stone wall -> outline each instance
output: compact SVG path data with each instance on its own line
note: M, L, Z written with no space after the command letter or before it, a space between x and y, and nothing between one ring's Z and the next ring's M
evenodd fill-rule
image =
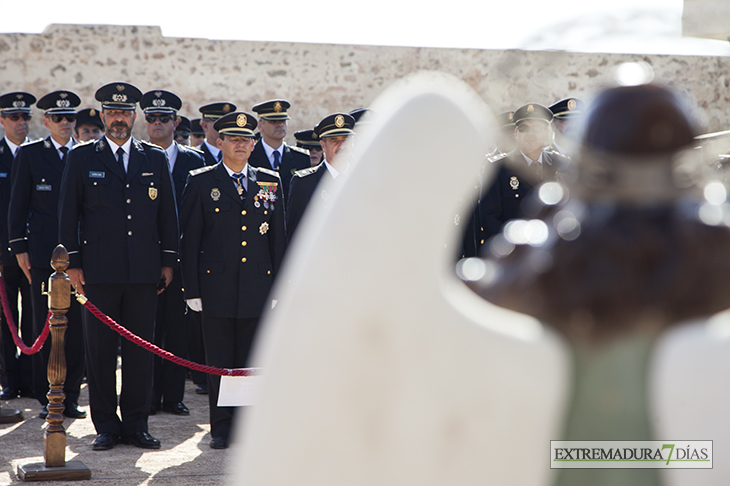
M511 51L232 41L163 37L159 27L51 25L41 34L0 34L0 92L26 90L39 96L56 89L70 89L82 96L83 106L98 106L93 97L98 86L115 81L128 81L144 91L159 88L169 89L185 100L181 113L191 118L198 116L197 107L208 102L226 100L247 111L257 102L278 97L292 101L289 141L294 131L311 127L328 113L367 106L392 82L410 73L421 70L436 70L450 73L468 82L498 113L532 101L548 104L568 96L587 97L598 88L613 83L613 68L622 62L642 60L653 66L657 79L687 91L703 109L708 132L730 129L730 58L646 55L585 54L548 51ZM32 137L46 136L39 117L33 119ZM141 120L135 127L136 137L147 138Z

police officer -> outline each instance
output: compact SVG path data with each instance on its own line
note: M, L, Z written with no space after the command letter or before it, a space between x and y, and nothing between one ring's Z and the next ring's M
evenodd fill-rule
M582 119L585 109L585 104L581 99L575 98L566 98L555 103L548 107L553 114L552 126L554 135L554 141L551 146L551 149L563 155L569 155L572 147L577 144L577 134L578 126Z
M550 123L552 119L552 112L545 106L535 103L531 103L518 108L514 113L516 149L492 162L500 164L497 174L490 187L481 199L481 222L483 226L483 234L480 239L485 241L500 232L505 223L522 215L523 201L540 182L556 180L556 172L564 169L570 160L552 151L544 150L550 139Z
M0 142L0 214L7 215L11 193L11 183L13 162L20 145L28 141L28 124L32 117L31 107L37 100L33 95L25 92L11 92L0 96L0 124L4 129L5 135ZM16 259L10 251L8 243L8 229L6 224L0 224L0 246L2 250L0 260L3 266L3 275L10 304L12 320L19 326L22 336L26 337L25 342L32 334L32 308L29 282L18 265ZM13 341L9 327L6 323L2 328L2 347L0 351L4 359L4 373L0 378L2 389L0 399L7 400L22 396L34 397L31 356L19 353ZM22 299L22 314L20 322L18 310L20 296Z
M262 167L278 171L281 177L285 199L288 195L290 181L294 171L311 167L311 161L307 152L299 148L287 145L284 141L287 131L287 122L290 118L287 111L291 104L285 100L272 100L256 104L252 109L257 113L259 120L258 128L262 138L257 142L253 152L250 157L249 164L255 167Z
M179 208L182 200L182 194L189 171L205 166L202 153L173 141L174 132L179 125L177 113L183 103L175 93L160 89L147 92L141 97L140 106L144 111L149 141L165 150ZM165 291L158 296L157 316L155 322L155 344L179 357L187 358L187 350L189 329L182 289L182 279L179 271L175 271L171 282ZM149 413L156 413L159 409L176 415L189 415L189 410L183 402L186 374L186 368L155 356L152 405Z
M93 108L89 108L78 111L75 129L76 139L80 142L85 142L91 140L98 140L104 135L104 126L97 110Z
M102 105L101 117L106 127L106 135L97 142L79 145L69 153L62 183L59 216L59 239L69 251L70 264L68 272L72 285L76 285L103 312L135 334L149 341L153 338L158 289L170 284L178 257L177 219L174 194L165 152L161 148L134 139L131 135L136 116L135 107L143 94L130 83L116 82L98 88L96 98ZM125 339L121 341L123 391L118 403L115 380L119 335L84 310L83 319L87 359L87 374L91 414L97 433L93 450L108 450L120 441L144 448L160 448L160 442L148 433L147 419L150 409L153 366L152 354ZM117 402L121 410L121 421L116 412Z
M324 118L314 129L324 154L324 161L317 166L295 172L291 185L287 215L287 225L288 237L290 241L312 197L316 194L325 201L328 197L327 189L322 188L317 191L320 181L325 177L336 181L348 167L350 157L354 141L354 133L355 119L347 113L334 113Z
M208 364L217 367L236 368L248 365L248 355L262 312L271 305L269 293L284 254L286 240L280 176L274 171L250 166L248 159L254 147L253 137L257 122L250 113L235 112L218 119L214 128L221 134L217 144L223 155L221 164L192 171L183 195L181 253L185 297L191 309L202 313L204 340ZM228 448L234 408L217 406L220 377L209 374L209 396L212 449Z
M319 142L319 138L316 134L313 129L304 130L295 132L294 135L296 142L296 147L309 151L311 166L317 166L323 159L323 153L322 148Z
M75 93L65 90L50 92L40 99L36 106L44 110L43 124L51 133L46 139L25 144L18 150L13 169L13 186L8 216L10 247L24 273L31 283L31 299L33 307L33 341L41 334L46 322L48 310L48 297L42 294L42 284L47 282L53 272L50 263L53 251L58 243L58 206L61 182L67 155L76 142L72 137L76 120L76 108L80 103L80 99ZM80 305L73 300L67 314L68 324L64 340L67 372L64 385L65 399L64 415L73 418L86 418L86 412L77 408L84 371L84 351ZM33 358L34 393L42 408L40 416L45 419L48 414L47 406L49 385L47 374L50 340Z
M175 129L174 135L174 139L179 145L190 146L191 126L191 120L184 116L178 115L178 124Z
M205 140L197 148L203 152L206 165L216 165L221 159L220 151L217 146L218 134L214 127L215 122L223 116L236 110L236 105L230 102L215 102L200 107L199 110L202 115L200 121L200 125L205 134Z

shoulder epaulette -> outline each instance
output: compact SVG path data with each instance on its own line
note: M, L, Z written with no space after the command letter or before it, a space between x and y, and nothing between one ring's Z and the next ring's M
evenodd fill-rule
M217 165L206 166L196 169L189 171L190 176L195 176L209 171L214 169L218 165L216 164Z
M486 156L486 161L491 163L495 163L496 162L506 158L508 154L504 153L500 153L496 154Z
M76 145L75 143L72 149L76 149L74 148L85 146L94 144L97 141L93 139L92 139L85 141L81 142L77 141Z
M299 147L293 146L289 146L290 149L294 151L299 152L305 155L309 156L309 151L305 149Z
M257 171L258 171L276 178L280 180L280 176L279 173L273 170L260 167L256 167Z
M295 171L293 175L298 177L302 177L315 173L319 165L315 166L304 169L302 169Z
M193 147L179 144L179 148L183 149L181 150L183 151L187 151L195 153L200 155L204 155L204 152L196 147Z
M147 147L159 149L164 151L164 149L160 146L151 142L142 140L136 140L135 138L135 141L142 145L149 146Z

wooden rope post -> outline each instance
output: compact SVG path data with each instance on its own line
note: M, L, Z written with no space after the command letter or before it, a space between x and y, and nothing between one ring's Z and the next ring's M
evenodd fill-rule
M49 413L46 420L47 426L44 435L44 463L36 463L18 466L18 474L20 478L27 481L40 480L65 480L90 479L91 471L79 461L65 462L66 435L63 415L65 394L63 389L66 376L66 362L64 340L68 320L66 316L71 304L72 291L69 277L65 272L69 264L68 253L64 246L58 245L53 252L51 265L55 271L50 277L49 292L43 294L49 295L49 308L52 314L50 319L51 349L48 364L48 378L50 387L47 397L49 402L47 408Z

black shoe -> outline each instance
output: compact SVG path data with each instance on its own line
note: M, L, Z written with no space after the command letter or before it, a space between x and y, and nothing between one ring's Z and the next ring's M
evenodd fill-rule
M79 409L77 404L71 404L66 405L64 410L63 415L69 418L76 419L83 419L87 417L87 413L83 410Z
M211 439L210 443L210 447L213 449L227 449L229 446L228 441L226 438L222 437L215 437Z
M4 387L0 393L0 399L3 400L9 400L17 398L19 394L18 390L10 387Z
M180 402L173 405L169 405L165 404L162 407L162 411L163 411L177 415L188 415L190 414L189 410L184 403Z
M45 420L48 417L49 413L47 406L43 406L40 412L39 413L38 417Z
M134 445L140 448L149 449L160 449L160 441L156 439L146 432L136 432L134 434L122 437L119 441L123 444L129 444Z
M113 448L119 441L119 437L115 434L111 433L99 433L96 438L92 444L92 449L97 451L102 450L109 450Z
M207 384L199 384L197 385L196 386L195 393L201 395L208 395L208 388Z

